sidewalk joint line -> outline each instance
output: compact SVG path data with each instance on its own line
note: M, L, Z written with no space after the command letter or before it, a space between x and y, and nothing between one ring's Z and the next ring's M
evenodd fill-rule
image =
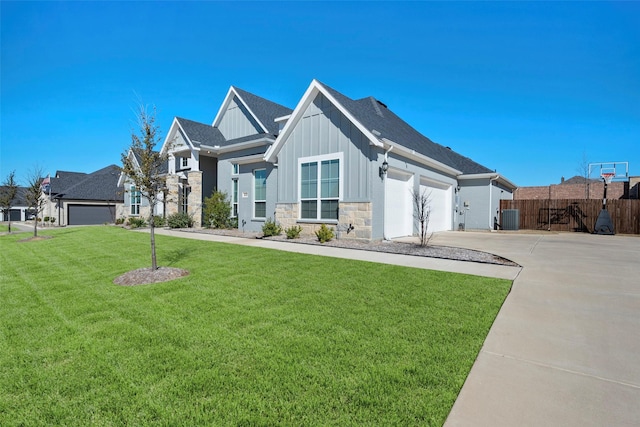
M505 358L530 364L551 369L565 372L585 377L592 378L616 384L630 387L636 389L640 389L640 385L638 385L626 382L611 379L599 376L577 371L572 370L555 366L549 364L527 359L511 356L504 354L497 353L485 350L481 351L490 355Z

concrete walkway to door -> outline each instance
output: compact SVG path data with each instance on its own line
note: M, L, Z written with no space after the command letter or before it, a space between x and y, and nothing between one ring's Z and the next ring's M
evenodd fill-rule
M574 233L544 234L448 232L436 235L431 243L482 250L498 254L521 264L523 268L496 319L477 359L445 424L451 426L640 426L640 236L600 236Z

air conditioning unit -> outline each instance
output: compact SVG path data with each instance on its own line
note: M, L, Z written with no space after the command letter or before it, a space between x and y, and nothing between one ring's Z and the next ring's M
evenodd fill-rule
M502 210L502 214L501 223L503 230L519 230L519 209L506 209Z

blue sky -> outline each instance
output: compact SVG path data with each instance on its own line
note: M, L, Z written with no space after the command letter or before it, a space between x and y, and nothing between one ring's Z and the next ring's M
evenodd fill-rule
M0 179L14 169L21 182L36 165L52 175L57 170L89 172L120 162L120 155L129 146L138 100L157 107L157 119L164 136L175 115L210 124L231 84L294 109L313 77L354 99L373 95L427 137L501 173L519 186L547 185L578 174L582 161L629 161L631 175L640 175L640 3L636 2L353 2L232 2L1 2L1 82Z

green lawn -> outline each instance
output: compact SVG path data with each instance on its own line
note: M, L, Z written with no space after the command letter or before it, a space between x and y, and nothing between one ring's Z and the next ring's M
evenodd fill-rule
M4 224L0 224L0 232L7 232L8 230L8 225Z
M52 239L18 243L30 234L0 235L0 426L61 425L73 426L102 425L312 425L442 425L512 284L508 281L246 247L157 236L159 264L189 269L190 276L168 283L128 287L114 285L111 280L124 272L149 265L148 235L111 227L88 227L40 231L38 235L54 235Z

